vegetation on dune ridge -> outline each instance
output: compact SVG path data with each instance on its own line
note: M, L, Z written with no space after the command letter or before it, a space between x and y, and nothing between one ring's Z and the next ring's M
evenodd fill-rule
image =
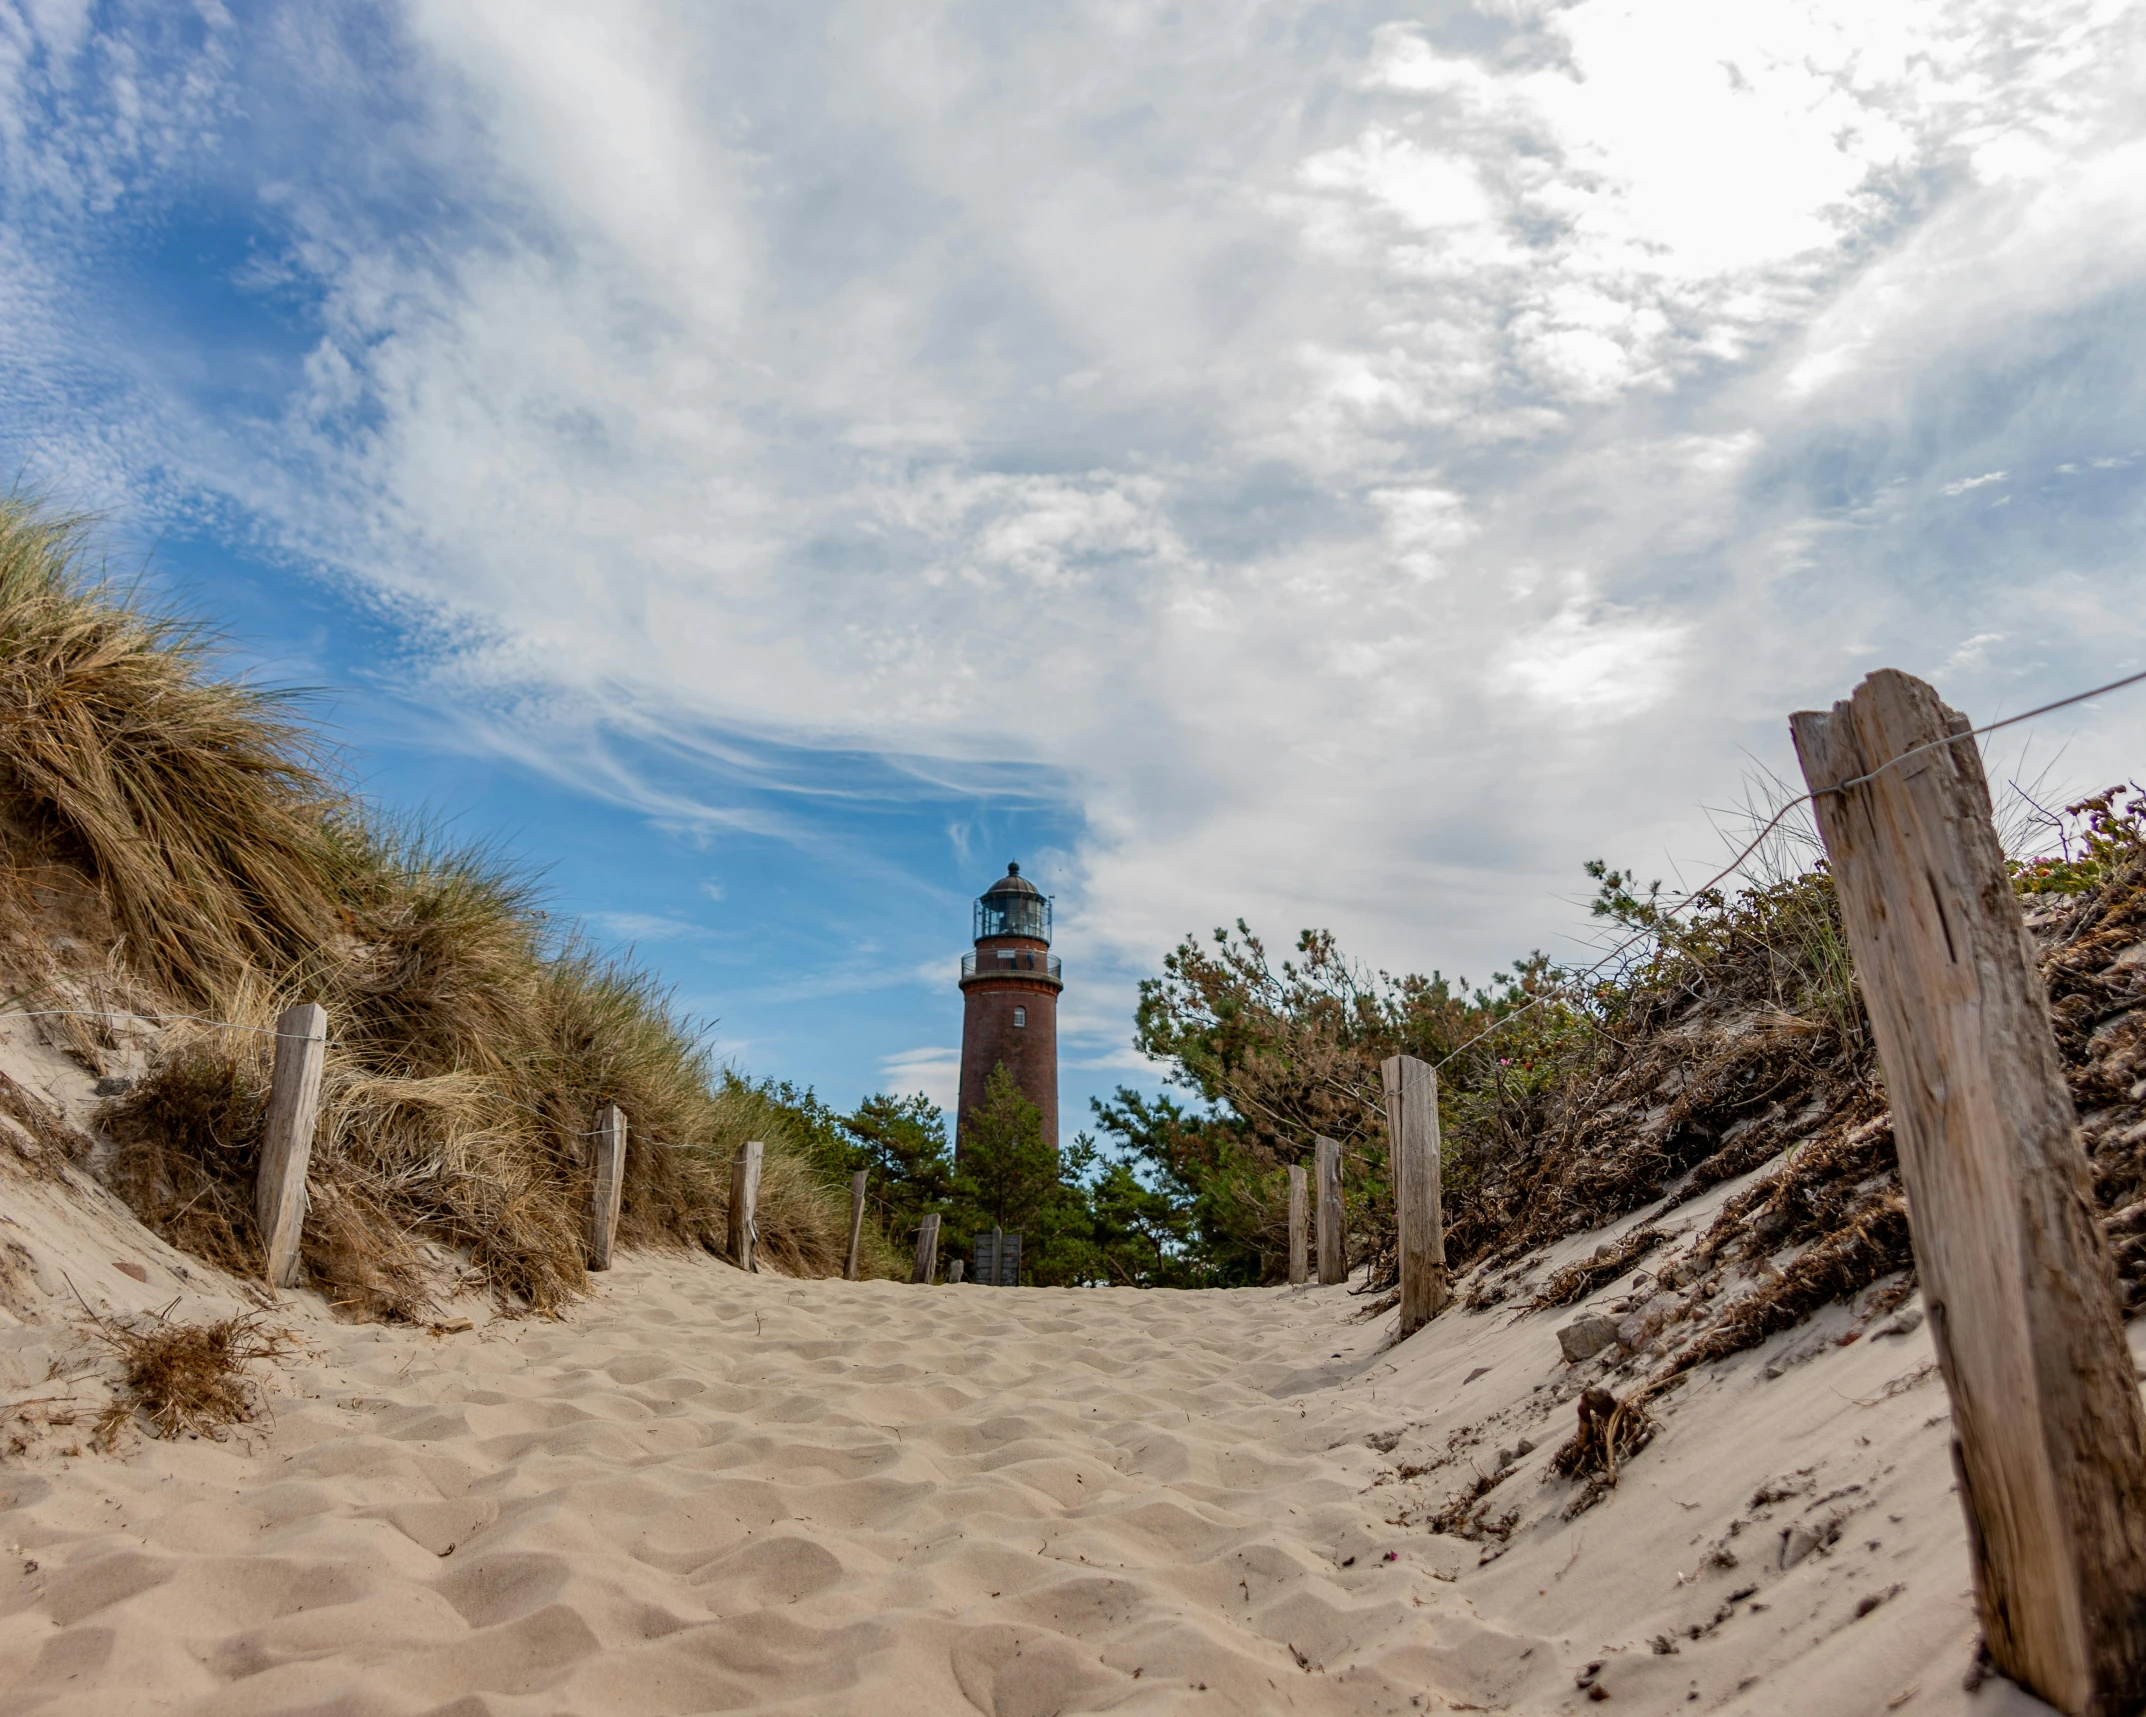
M942 1113L924 1097L869 1097L853 1114L840 1115L807 1092L771 1082L748 1089L788 1123L792 1136L831 1178L863 1171L868 1175L868 1206L877 1220L865 1230L885 1258L885 1273L904 1274L924 1214L941 1215L941 1264L968 1257L974 1238L995 1227L1022 1233L1021 1278L1025 1285L1205 1286L1205 1278L1180 1189L1143 1179L1128 1156L1106 1152L1086 1133L1055 1151L1043 1140L1040 1115L1004 1066L988 1077L983 1104L969 1117L957 1164Z
M333 1023L302 1255L311 1281L352 1312L421 1319L447 1281L489 1289L506 1306L554 1309L582 1288L592 1120L613 1101L631 1118L620 1236L629 1246L722 1246L731 1158L747 1138L767 1143L758 1218L760 1255L792 1274L832 1274L843 1264L848 1176L869 1174L864 1273L902 1277L921 1217L941 1213L946 1257L992 1224L1024 1231L1024 1281L1199 1287L1274 1282L1286 1269L1286 1172L1321 1134L1341 1141L1351 1249L1377 1290L1393 1282L1392 1205L1379 1062L1402 1053L1439 1065L1448 1258L1465 1305L1563 1306L1644 1269L1627 1362L1680 1367L1742 1349L1845 1297L1868 1319L1909 1290L1913 1266L1883 1084L1825 867L1782 845L1743 886L1677 902L1597 863L1595 911L1627 946L1617 968L1576 979L1537 954L1487 985L1367 971L1316 930L1278 962L1244 924L1181 944L1142 988L1134 1039L1185 1095L1150 1098L1123 1088L1055 1159L1017 1086L999 1077L956 1162L944 1117L926 1098L873 1097L845 1116L803 1090L714 1067L653 977L550 925L529 883L491 854L370 813L344 790L290 700L216 676L210 639L141 608L95 574L86 527L18 498L0 502L0 946L14 1008L121 1009L121 1018L52 1017L39 1026L99 1074L147 1068L104 1107L105 1146L92 1165L159 1233L218 1264L258 1271L252 1196L278 1011L298 998L324 1002ZM2127 1307L2146 1305L2146 803L2136 788L2087 799L2047 825L2060 850L2016 866ZM0 1137L41 1173L89 1148L59 1112L0 1074ZM1537 1281L1544 1245L1643 1212L1618 1243ZM1702 1191L1744 1181L1703 1229L1678 1213ZM151 1030L125 1014L207 1015Z
M1481 1308L1524 1293L1533 1308L1574 1302L1662 1253L1640 1298L1683 1286L1691 1297L1655 1307L1639 1345L1675 1368L1746 1348L1832 1302L1864 1294L1866 1318L1910 1290L1913 1262L1883 1083L1826 866L1779 846L1741 890L1700 893L1669 910L1658 891L1597 863L1595 912L1631 946L1618 969L1576 981L1537 956L1476 991L1440 977L1373 975L1345 958L1327 933L1307 931L1279 965L1244 925L1183 942L1142 990L1137 1040L1197 1105L1121 1090L1098 1118L1190 1219L1181 1268L1207 1282L1277 1281L1286 1265L1286 1166L1307 1161L1315 1134L1342 1142L1351 1247L1377 1289L1393 1284L1392 1204L1379 1061L1403 1052L1440 1066L1447 1256L1467 1304ZM2062 851L2015 865L2128 1310L2146 1302L2146 798L2136 788L2100 794L2043 823ZM1625 1239L1537 1284L1530 1275L1544 1245L1644 1210L1648 1218ZM1753 1174L1701 1233L1688 1234L1675 1213L1706 1189Z
M484 847L459 847L370 813L334 782L331 759L283 697L217 676L212 641L197 628L149 612L97 574L88 527L18 496L0 501L0 841L7 851L0 945L16 1007L108 1007L202 1015L256 1030L182 1021L157 1034L146 1074L105 1109L113 1150L99 1169L148 1223L177 1244L234 1269L259 1270L252 1196L277 1012L300 998L324 1003L332 1028L302 1257L311 1280L337 1302L373 1315L422 1317L445 1270L511 1304L549 1310L583 1288L590 1127L600 1104L617 1102L631 1118L620 1239L641 1246L722 1245L731 1155L747 1136L769 1143L758 1211L761 1256L793 1274L838 1272L846 1243L846 1204L764 1100L719 1073L653 977L547 925L529 883ZM51 1034L101 1073L119 1064L125 1021L55 1019Z

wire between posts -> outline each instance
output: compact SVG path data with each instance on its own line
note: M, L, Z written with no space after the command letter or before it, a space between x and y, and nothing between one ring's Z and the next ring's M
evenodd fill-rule
M1839 794L1866 784L1919 755L1978 737L2146 681L2146 672L2140 672L2003 719L1915 746L1866 773L1798 797L1782 805L1753 838L1720 872L1664 910L1672 918L1732 876L1790 813L1826 794ZM1532 998L1432 1064L1435 1071L1551 998L1554 992L1546 992ZM1585 982L1654 932L1643 929L1617 945L1593 965L1561 982L1560 988Z
M38 1010L0 1010L0 1019L21 1019L62 1017L144 1021L160 1023L190 1022L294 1041L310 1041L307 1034L282 1032L278 1029L184 1013L143 1013L130 1010L42 1009ZM494 1100L519 1109L550 1125L556 1125L544 1112L510 1097L495 1093ZM560 1127L560 1136L570 1138L591 1138L599 1136L604 1129L577 1130ZM323 1039L323 1047L352 1048L348 1040ZM647 1143L664 1146L665 1141L649 1136Z
M164 1022L192 1022L263 1035L306 1042L308 1035L301 1033L285 1033L274 1027L262 1027L190 1014L143 1013L130 1010L44 1009L40 1010L0 1010L0 1018L26 1018L67 1017ZM347 1047L339 1040L323 1040L328 1047Z

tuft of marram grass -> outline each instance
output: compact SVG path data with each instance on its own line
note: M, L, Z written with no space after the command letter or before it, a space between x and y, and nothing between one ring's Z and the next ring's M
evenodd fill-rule
M122 1362L121 1389L99 1418L94 1441L109 1449L121 1429L138 1414L153 1434L170 1440L184 1433L215 1436L226 1426L252 1421L264 1402L259 1384L247 1371L248 1364L282 1357L294 1344L287 1332L267 1327L257 1312L203 1324L172 1322L160 1318L120 1321L93 1318L94 1332L117 1352Z
M333 926L324 832L341 800L327 784L317 743L295 722L290 699L210 674L211 642L198 627L147 613L92 570L88 521L51 512L16 494L0 499L0 788L27 824L98 882L132 967L180 999L205 1003L247 970L282 971L324 940Z
M585 1287L586 1213L593 1175L589 1134L599 1107L616 1102L630 1118L620 1240L629 1246L723 1246L731 1158L748 1136L769 1144L758 1215L762 1256L793 1274L840 1270L847 1209L772 1114L746 1115L721 1084L692 1028L653 977L547 925L530 882L489 851L370 814L330 779L326 754L278 696L214 675L212 641L197 629L147 613L94 573L88 527L18 496L0 499L0 819L14 865L79 874L94 892L100 983L253 1030L181 1023L164 1032L147 1075L106 1107L110 1181L145 1221L175 1243L228 1268L259 1272L262 1252L251 1209L277 1012L299 998L325 1005L332 1029L301 1256L311 1281L360 1315L423 1318L449 1254L504 1304L551 1311Z

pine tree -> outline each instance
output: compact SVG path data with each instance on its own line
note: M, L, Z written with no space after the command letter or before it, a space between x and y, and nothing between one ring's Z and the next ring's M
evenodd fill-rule
M1040 1110L1024 1096L1009 1069L1001 1061L988 1077L982 1102L961 1120L956 1193L998 1229L1019 1229L1033 1217L1060 1182L1057 1152L1043 1139Z

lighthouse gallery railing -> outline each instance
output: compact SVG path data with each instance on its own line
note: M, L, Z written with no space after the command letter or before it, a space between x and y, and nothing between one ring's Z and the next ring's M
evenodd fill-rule
M966 984L975 978L1003 976L1041 980L1063 987L1061 959L1055 955L1024 950L999 950L982 953L970 952L961 956L961 984Z

